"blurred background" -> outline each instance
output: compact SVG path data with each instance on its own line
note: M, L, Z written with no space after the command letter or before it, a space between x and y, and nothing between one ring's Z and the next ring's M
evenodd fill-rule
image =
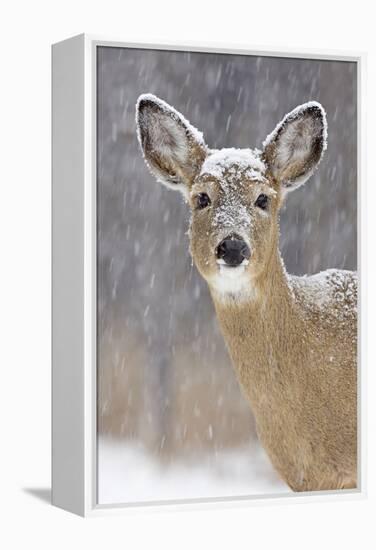
M192 264L188 249L189 211L180 194L164 188L149 174L137 142L135 123L135 104L140 93L150 92L158 95L184 114L202 132L209 147L261 147L263 140L285 114L296 106L310 100L321 101L328 115L328 150L318 170L305 186L290 194L281 214L281 250L288 271L295 274L313 273L330 267L356 269L357 180L357 85L356 64L348 62L99 47L97 67L98 288L98 499L100 503L226 496L288 491L287 487L278 479L258 444L252 413L239 388L217 324L208 289Z

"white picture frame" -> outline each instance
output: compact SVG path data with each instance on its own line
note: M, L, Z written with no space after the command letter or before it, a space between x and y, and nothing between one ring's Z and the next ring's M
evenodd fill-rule
M137 48L220 53L350 61L356 62L358 70L358 259L360 278L358 366L358 489L341 491L241 497L234 499L189 500L184 502L150 503L149 507L182 507L235 506L312 500L337 500L361 498L366 495L365 432L365 374L363 366L364 334L362 327L365 316L365 279L363 256L365 234L364 205L365 198L364 115L364 87L365 57L364 53L344 54L340 52L258 50L248 46L241 49L221 44L135 44L81 34L52 46L52 214L53 218L52 291L53 301L52 324L52 501L54 505L82 516L88 516L109 513L116 509L128 510L142 507L147 504L97 505L96 423L96 142L96 51L99 46Z

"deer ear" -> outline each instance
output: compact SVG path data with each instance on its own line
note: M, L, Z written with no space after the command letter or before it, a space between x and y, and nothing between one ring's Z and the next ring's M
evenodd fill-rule
M320 103L312 101L298 107L286 115L264 142L263 158L272 175L287 192L300 186L311 176L318 165L326 148L327 136L327 130L326 113Z
M189 123L179 112L162 100L151 94L144 94L139 97L136 107L136 121L139 141L144 155L145 160L151 171L159 181L171 188L180 190L187 196L195 177L198 173L207 154L207 147L200 132Z

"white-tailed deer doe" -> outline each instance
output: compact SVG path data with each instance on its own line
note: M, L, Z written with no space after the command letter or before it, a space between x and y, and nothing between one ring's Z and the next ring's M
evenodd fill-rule
M312 174L320 161L326 146L326 114L319 102L309 102L296 108L282 120L264 142L262 151L249 149L209 150L200 133L176 110L154 95L144 94L138 100L136 111L138 135L145 159L152 173L164 184L183 193L191 208L190 249L195 265L209 286L218 318L238 379L254 413L259 437L277 471L294 491L324 490L357 487L357 278L354 272L332 269L310 276L299 277L287 274L279 250L279 212L285 195L305 182Z

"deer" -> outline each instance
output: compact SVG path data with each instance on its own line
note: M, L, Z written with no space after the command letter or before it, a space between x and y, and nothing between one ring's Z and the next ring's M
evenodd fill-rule
M262 149L238 148L209 149L201 133L175 108L151 93L139 96L136 106L137 137L147 166L159 182L182 193L190 208L189 247L193 262L208 286L219 324L237 379L254 415L259 439L277 473L294 492L326 490L352 489L357 487L357 272L338 269L329 269L313 275L295 276L287 273L279 248L279 222L281 207L288 194L305 183L317 168L327 147L327 119L325 110L319 102L308 101L288 113L262 143Z

